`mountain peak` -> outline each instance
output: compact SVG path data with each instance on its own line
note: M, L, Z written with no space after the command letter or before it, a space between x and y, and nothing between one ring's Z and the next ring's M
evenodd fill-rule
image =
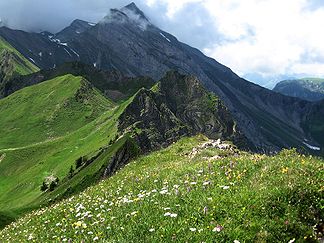
M129 14L129 11L133 12L134 14L139 16L140 18L144 20L149 21L145 15L142 10L140 10L134 2L131 2L131 3L122 8L121 7L121 11L127 14L128 12Z

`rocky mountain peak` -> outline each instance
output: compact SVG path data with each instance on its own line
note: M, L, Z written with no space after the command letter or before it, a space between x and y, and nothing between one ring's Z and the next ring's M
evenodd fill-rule
M137 7L135 3L132 3L120 9L111 9L109 14L100 22L106 24L113 23L128 24L132 24L138 27L144 31L151 24L148 19L142 11Z
M136 15L140 17L140 18L144 20L149 21L143 12L143 11L140 10L134 2L133 2L128 5L122 8L121 11L127 14L127 12L131 11L132 12Z

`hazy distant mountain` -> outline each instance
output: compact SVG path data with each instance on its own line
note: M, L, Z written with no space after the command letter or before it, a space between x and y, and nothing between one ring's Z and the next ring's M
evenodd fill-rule
M324 99L324 79L312 78L303 78L305 79L286 80L281 82L277 84L273 90L280 93L288 96L297 97L305 100L314 101L318 101L322 99Z

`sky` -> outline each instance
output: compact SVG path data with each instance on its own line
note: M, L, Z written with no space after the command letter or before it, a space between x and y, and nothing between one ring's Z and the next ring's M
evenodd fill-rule
M288 78L299 77L324 77L324 0L197 0L136 0L135 2L145 13L153 24L174 35L181 41L200 49L207 55L212 57L230 68L239 75L271 89L277 81ZM3 23L13 28L29 31L40 31L47 30L55 33L66 26L76 18L97 22L108 13L110 8L119 8L132 1L115 0L0 0L0 17Z

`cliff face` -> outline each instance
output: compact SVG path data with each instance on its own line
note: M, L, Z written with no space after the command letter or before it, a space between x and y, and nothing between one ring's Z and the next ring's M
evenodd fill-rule
M200 83L198 79L192 76L188 76L182 75L176 72L170 72L150 90L144 89L140 90L119 118L119 129L120 133L131 132L143 151L148 151L164 147L176 141L183 136L189 136L201 133L211 138L218 138L231 140L240 147L248 147L248 141L241 133L227 108L224 105L216 96L206 91Z

